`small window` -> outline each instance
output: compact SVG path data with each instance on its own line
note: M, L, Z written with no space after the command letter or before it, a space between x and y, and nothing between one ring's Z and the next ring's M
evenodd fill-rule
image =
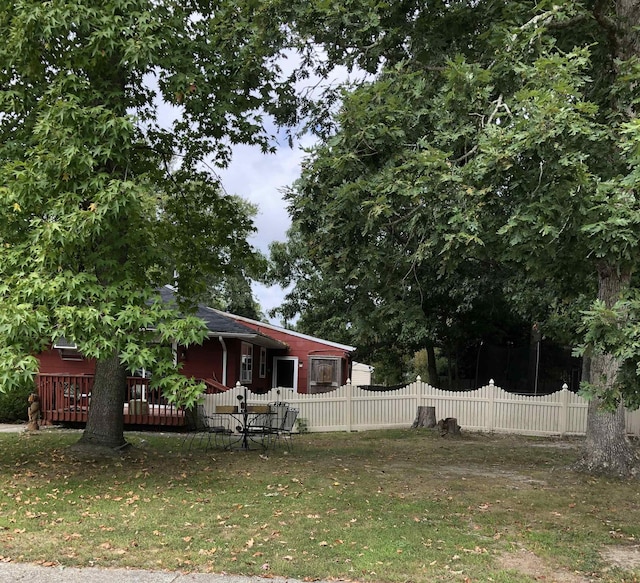
M67 360L80 361L84 360L82 355L78 351L77 349L67 348L58 348L62 360Z
M309 362L310 362L309 381L309 393L319 393L335 389L340 386L341 372L341 366L342 360L337 357L315 357L311 356Z
M76 344L67 340L65 337L61 337L54 343L53 348L58 350L62 360L75 360L79 361L83 360L83 356L79 352Z
M261 347L260 350L259 374L259 378L266 378L267 369L267 351L265 347Z
M251 383L252 379L252 371L253 349L253 345L243 342L241 346L241 356L240 379L241 382Z

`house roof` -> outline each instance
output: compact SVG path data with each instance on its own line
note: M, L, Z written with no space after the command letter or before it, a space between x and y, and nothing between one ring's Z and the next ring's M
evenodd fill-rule
M209 307L202 305L198 305L194 316L196 316L204 321L207 327L209 337L236 338L243 340L249 341L254 344L268 348L281 349L286 349L287 345L238 322L229 315ZM168 304L176 304L174 291L170 286L165 286L159 290L163 301Z
M233 319L239 323L246 322L260 327L261 329L277 331L291 336L308 340L324 344L328 346L349 352L355 351L356 347L342 344L330 341L277 326L272 324L254 320L244 317L211 309L214 311L223 316Z

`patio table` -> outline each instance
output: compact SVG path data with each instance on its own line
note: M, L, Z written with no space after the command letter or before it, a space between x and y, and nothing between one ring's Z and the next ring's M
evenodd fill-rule
M267 405L254 405L241 403L240 407L216 407L216 415L229 415L233 420L229 426L236 430L237 440L229 439L228 449L236 447L245 450L250 450L253 443L258 444L264 449L269 445L265 442L271 437L271 419L277 414Z

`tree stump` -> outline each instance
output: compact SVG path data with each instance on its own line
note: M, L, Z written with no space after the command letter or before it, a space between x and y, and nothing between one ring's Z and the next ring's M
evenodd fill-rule
M412 425L412 428L424 427L427 428L433 428L437 426L436 419L435 406L418 406L417 415Z
M461 429L457 422L457 418L448 418L440 420L437 424L438 428L441 436L451 435L453 436L460 435Z

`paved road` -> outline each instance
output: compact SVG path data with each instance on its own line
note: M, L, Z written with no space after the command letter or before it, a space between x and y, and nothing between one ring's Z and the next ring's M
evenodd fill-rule
M297 580L274 577L267 578L238 576L219 574L186 574L177 572L149 571L118 569L44 567L36 565L17 563L0 563L0 582L5 583L303 583ZM313 583L330 583L317 581Z

